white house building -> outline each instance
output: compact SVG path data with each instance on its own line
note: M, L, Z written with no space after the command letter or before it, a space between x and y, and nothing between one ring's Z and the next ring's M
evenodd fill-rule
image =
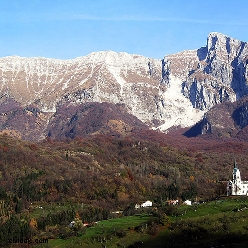
M147 201L143 203L142 202L141 207L151 207L152 206L152 202L151 201Z
M187 200L183 202L185 203L183 204L188 205L192 205L192 202L189 200Z
M227 194L228 196L233 195L248 195L248 181L242 181L241 178L240 170L238 169L236 161L235 160L233 171L233 179L228 182L227 187Z

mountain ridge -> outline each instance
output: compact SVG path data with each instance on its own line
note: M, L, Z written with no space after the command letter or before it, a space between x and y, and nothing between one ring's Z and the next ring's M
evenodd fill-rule
M50 119L60 106L66 104L83 104L89 102L108 102L114 104L124 104L128 112L136 117L151 128L160 130L164 132L174 126L189 127L201 120L205 113L217 104L227 101L233 102L248 94L247 82L248 74L248 44L216 32L211 32L208 37L206 46L193 50L186 50L175 54L167 55L161 60L144 57L140 55L109 51L94 52L88 55L68 60L63 60L44 58L25 58L16 56L0 58L0 106L10 99L14 99L22 108L32 105L49 117L44 124L44 131L49 124Z

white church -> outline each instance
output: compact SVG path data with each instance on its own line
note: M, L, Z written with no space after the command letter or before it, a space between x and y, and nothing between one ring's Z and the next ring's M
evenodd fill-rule
M248 181L242 181L241 179L240 170L238 169L236 161L235 160L233 171L233 179L228 182L227 187L227 194L228 196L233 195L248 195Z

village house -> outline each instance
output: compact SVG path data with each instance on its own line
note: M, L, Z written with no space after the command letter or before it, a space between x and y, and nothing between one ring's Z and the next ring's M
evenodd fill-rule
M135 207L136 210L140 208L141 207L152 207L152 202L151 201L147 201L141 204L136 204Z
M241 178L241 174L239 169L237 166L237 164L235 160L233 171L232 178L233 176L232 180L229 181L227 185L227 196L236 195L248 195L248 181L242 181Z
M179 200L168 200L167 203L169 205L178 205L179 204Z
M192 205L192 202L189 200L187 200L183 202L185 205Z
M151 201L147 201L143 203L142 202L141 207L151 207L152 206L152 202Z

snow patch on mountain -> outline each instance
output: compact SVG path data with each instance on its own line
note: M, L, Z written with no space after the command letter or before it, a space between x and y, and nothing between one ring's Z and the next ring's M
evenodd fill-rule
M120 95L124 94L123 93L123 88L126 82L120 75L121 71L121 68L120 68L116 66L109 65L108 68L108 69L116 81L120 86Z
M158 129L164 131L173 126L180 126L185 127L193 125L201 119L206 111L202 111L193 107L189 99L185 97L182 93L182 83L180 79L170 74L169 79L169 83L165 92L161 94L160 99L161 99L160 103L160 107L162 110L163 119L165 120L165 123L159 126Z

